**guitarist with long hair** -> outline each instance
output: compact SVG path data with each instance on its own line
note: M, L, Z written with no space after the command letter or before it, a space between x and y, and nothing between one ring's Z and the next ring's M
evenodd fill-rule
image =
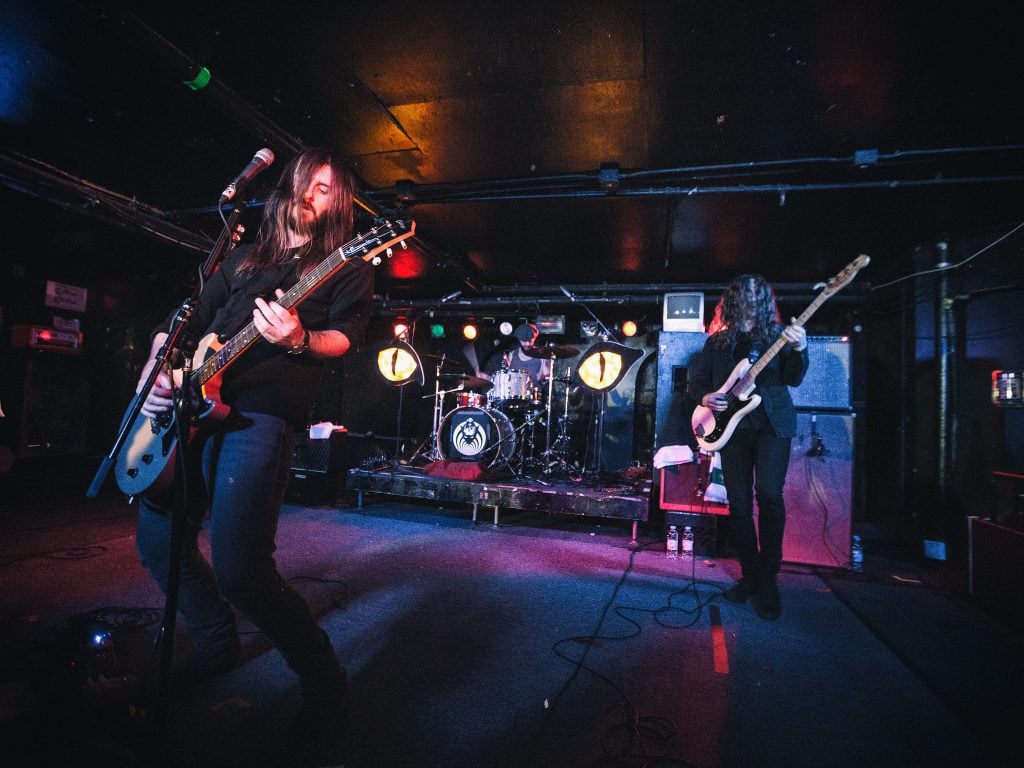
M789 388L801 384L809 364L805 329L796 323L786 326L781 324L774 291L761 275L747 274L735 278L724 292L716 308L711 333L692 372L687 394L717 417L727 415L737 404L728 391L738 371L753 363L781 337L786 342L779 353L760 372L755 390L761 401L730 425L731 435L718 447L728 499L730 536L740 563L743 578L724 593L728 600L739 603L753 597L758 614L772 621L782 614L776 579L781 564L785 514L783 487L788 469L791 442L796 430L796 413ZM756 493L759 515L757 527L753 518L753 504Z
M193 672L203 676L225 671L241 663L234 609L240 611L272 641L299 679L304 700L300 720L337 722L346 709L346 675L309 605L279 574L274 559L277 524L292 461L295 434L307 428L310 406L326 360L339 357L361 342L368 323L374 283L373 267L357 258L322 283L297 307L286 308L275 301L353 233L354 179L326 150L306 149L288 163L268 199L255 243L234 248L203 288L189 327L199 336L216 334L223 340L250 322L259 334L251 348L223 374L218 397L236 414L227 427L210 429L204 440L194 437L186 450L203 471L189 487L190 499L180 573L179 608L194 642ZM136 546L146 568L165 592L168 582L173 496L167 492L141 498ZM141 409L146 417L166 419L172 407L172 379L162 371ZM204 559L196 542L205 513L209 514L211 561ZM159 328L153 337L150 359L140 378L140 390L167 335Z

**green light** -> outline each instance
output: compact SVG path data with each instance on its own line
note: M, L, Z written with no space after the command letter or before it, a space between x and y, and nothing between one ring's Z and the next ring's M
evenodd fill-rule
M444 337L445 333L445 329L444 325L435 323L430 325L430 333L433 338L440 338Z
M205 67L201 67L193 80L189 81L184 81L184 85L188 88L194 91L198 91L204 89L209 83L211 79L211 72Z

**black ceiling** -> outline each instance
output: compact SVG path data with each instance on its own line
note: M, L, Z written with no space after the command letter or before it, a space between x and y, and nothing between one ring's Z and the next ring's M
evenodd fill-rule
M377 2L120 4L86 0L14 0L0 8L0 102L4 142L0 178L21 197L28 192L104 220L181 241L182 260L189 261L221 224L213 208L220 192L261 146L273 149L280 163L300 145L326 145L348 158L363 183L363 199L373 211L403 210L417 220L418 241L380 270L383 291L411 297L468 285L588 283L681 284L721 281L740 271L762 271L774 281L820 281L862 252L872 256L872 281L908 273L914 246L1017 223L1024 166L1019 28L1012 3L855 1L766 3L659 0ZM203 66L211 75L205 88L189 89Z

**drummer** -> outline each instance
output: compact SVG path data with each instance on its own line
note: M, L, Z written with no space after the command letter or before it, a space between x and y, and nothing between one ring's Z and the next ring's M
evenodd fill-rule
M524 354L523 350L534 346L539 333L537 326L531 323L525 322L517 326L513 335L519 342L510 349L498 346L483 362L482 369L477 372L478 376L493 381L496 374L504 370L516 370L525 372L530 377L533 389L541 389L543 383L550 374L551 360L531 357Z

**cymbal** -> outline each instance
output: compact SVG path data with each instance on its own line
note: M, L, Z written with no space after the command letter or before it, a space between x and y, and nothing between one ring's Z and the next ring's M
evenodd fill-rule
M460 381L465 389L474 390L485 392L489 391L493 386L492 382L482 378L465 374L446 373L442 373L441 378L456 379Z
M561 359L574 357L580 354L580 350L569 346L553 346L529 347L522 350L523 354L528 357L534 358L551 359Z
M458 362L454 360L449 356L441 355L427 354L426 357L431 359L440 360L442 365L458 365Z

